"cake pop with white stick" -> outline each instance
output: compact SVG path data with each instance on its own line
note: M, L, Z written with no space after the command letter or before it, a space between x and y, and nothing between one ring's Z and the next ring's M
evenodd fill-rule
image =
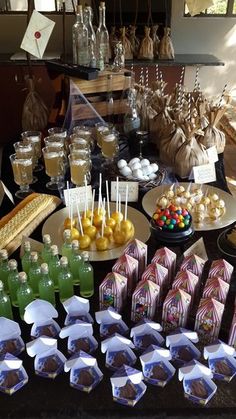
M77 210L79 225L80 229L80 233L81 233L78 239L80 245L80 249L85 249L89 247L91 243L91 241L90 237L86 234L84 234L83 228L81 220L81 217L78 205L77 203Z
M106 190L107 206L107 214L106 225L111 228L112 228L112 231L115 227L116 223L115 219L111 217L110 208L110 202L109 193L108 182L106 179Z
M121 221L120 226L120 230L125 233L126 241L128 241L134 234L134 226L132 222L127 218L128 210L128 198L129 186L127 182L126 186L125 203L125 211L124 220Z
M105 219L105 215L103 212L102 222L101 235L97 238L95 244L96 242L96 248L98 251L102 251L107 250L109 245L109 241L107 237L104 235ZM103 206L105 207L105 197L103 202L104 202Z
M102 225L103 214L102 201L102 175L100 172L99 179L99 190L98 201L98 205L97 209L94 210L93 223L97 228L100 228Z
M93 224L93 217L94 207L95 193L95 189L93 189L92 198L91 218L91 224L87 227L85 229L85 234L89 236L91 240L94 240L97 234L97 230L95 226Z
M84 211L83 216L81 221L84 230L91 225L91 221L89 217L88 216L88 201L87 186L87 182L86 175L84 179L85 183L85 194Z
M111 214L111 218L113 218L115 220L116 224L120 224L120 223L123 219L123 214L119 210L118 206L119 208L118 200L119 202L119 179L117 176L116 181L116 211Z

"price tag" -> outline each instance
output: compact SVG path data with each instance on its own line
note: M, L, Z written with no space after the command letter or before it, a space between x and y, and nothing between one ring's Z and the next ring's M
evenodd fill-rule
M210 163L214 163L218 161L218 155L217 150L215 146L213 146L209 148L206 151L208 156L209 162Z
M5 194L7 195L7 196L14 205L14 201L13 196L2 181L0 181L0 206L2 202Z
M126 190L128 184L128 202L137 202L138 200L139 186L138 182L120 182L118 183L119 193L121 197L121 202L125 202L126 196ZM111 184L111 201L116 201L116 197L117 183L116 181L112 181Z
M208 258L204 242L203 238L202 237L198 240L184 252L184 257L194 254L200 257L205 261L209 260L208 259Z
M193 168L193 172L195 183L201 184L208 183L216 181L216 176L215 165L214 163L210 163L205 165L195 166Z
M66 208L67 206L68 208L70 204L75 212L77 209L77 204L80 211L84 209L86 197L86 187L84 186L82 187L78 187L70 189L66 189L62 192L64 192L64 196ZM92 189L90 184L88 187L87 185L87 198L88 208L90 208L92 204Z

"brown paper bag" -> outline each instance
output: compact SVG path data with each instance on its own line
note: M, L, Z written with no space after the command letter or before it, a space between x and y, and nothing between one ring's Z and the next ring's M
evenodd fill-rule
M225 146L226 141L224 132L223 132L216 127L225 112L226 109L224 108L213 107L209 115L208 114L209 120L209 125L205 128L204 135L199 138L200 142L207 148L209 148L212 146L216 146L217 152L218 154L223 153Z
M164 35L162 39L160 40L159 49L159 59L174 59L174 50L171 38L170 37L170 28L166 27L165 29L164 27Z
M161 140L160 149L160 155L161 161L169 165L174 166L175 156L177 152L186 139L185 135L181 127L177 126L174 132L170 136L165 138Z
M133 56L136 57L138 56L139 46L140 48L140 42L136 35L136 31L137 27L134 25L130 25L130 29L129 38L131 45Z
M138 58L141 59L147 59L152 60L154 56L153 51L153 41L151 37L150 36L150 28L146 26L145 27L144 29L145 35L142 41L141 42Z
M160 40L157 34L157 32L159 25L155 25L153 26L152 27L151 35L153 42L153 51L154 57L158 57L159 53L159 48Z
M121 41L123 45L125 53L125 59L129 60L133 59L133 55L131 43L126 34L126 29L127 28L123 27L120 29L121 35Z
M174 132L175 128L175 123L171 117L171 109L169 105L171 97L167 95L165 96L160 96L159 98L156 96L155 100L152 104L152 108L158 113L152 120L150 127L150 133L151 141L155 143L159 150L161 142L164 138L167 138Z

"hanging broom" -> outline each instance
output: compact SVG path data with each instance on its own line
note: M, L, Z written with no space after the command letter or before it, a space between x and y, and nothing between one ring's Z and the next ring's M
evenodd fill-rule
M26 81L26 89L28 90L28 94L26 98L23 106L22 117L22 127L23 131L32 130L37 130L41 131L45 129L47 125L49 111L43 100L37 92L36 89L36 83L37 83L33 74L31 60L30 55L27 51L28 75ZM28 24L33 10L34 4L34 0L28 0L27 26Z

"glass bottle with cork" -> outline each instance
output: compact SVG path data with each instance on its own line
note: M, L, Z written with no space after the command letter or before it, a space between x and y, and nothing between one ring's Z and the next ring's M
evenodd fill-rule
M83 262L82 258L79 252L79 244L78 240L73 240L72 243L72 253L69 262L70 271L71 271L73 278L73 284L76 285L80 285L79 272L80 267Z
M59 254L57 245L52 245L51 248L51 258L49 264L49 274L52 279L54 286L55 291L57 291L59 290L58 283L58 277L61 270L60 262L59 258Z
M60 265L61 267L60 272L58 278L59 291L60 301L62 302L71 297L74 295L73 283L73 279L72 274L69 270L68 264L68 260L66 256L62 256L60 260Z
M8 279L9 271L8 260L8 253L6 249L1 249L0 252L0 279L3 283L4 288L5 292L8 292Z
M8 296L4 291L4 286L3 281L0 280L0 316L5 317L9 319L13 320L13 316L11 304L10 300Z
M9 267L8 284L9 292L11 300L12 305L16 307L18 306L17 295L17 291L20 285L19 279L19 275L17 267L18 267L17 262L15 259L10 259L8 263Z
M73 25L72 30L73 53L73 63L78 65L82 65L84 66L88 65L88 30L85 25L83 19L83 12L82 5L78 5L77 8L76 19L76 23Z
M40 298L49 302L54 306L55 306L55 297L54 284L52 280L49 275L48 263L43 263L41 266L41 278L38 285L39 291L39 296Z
M21 256L21 260L22 270L28 274L31 263L31 246L30 241L26 240L23 245L23 248L24 252L22 258Z
M27 275L25 272L21 272L20 271L19 276L20 285L17 291L17 298L19 309L20 316L23 321L24 317L25 307L29 304L34 300L33 290L32 289L29 285L27 281Z
M83 262L80 267L79 271L80 285L80 294L81 296L86 298L91 297L94 293L94 273L93 268L89 261L89 253L85 251L81 254Z
M88 31L88 61L90 66L94 68L96 67L96 59L95 55L96 47L96 37L92 23L93 16L92 9L90 6L86 6L84 9L83 13L84 23Z
M71 256L72 248L71 241L71 230L67 229L65 229L63 233L63 241L64 239L61 250L61 254L62 256L66 256L68 259L69 260Z
M31 252L31 263L28 275L29 279L30 287L31 285L34 295L34 297L38 297L39 295L39 287L38 289L39 282L41 278L41 272L38 254L37 252Z
M52 246L51 238L49 234L45 234L44 236L43 234L43 248L41 253L41 257L42 261L48 264L50 260L51 256L51 244Z
M99 54L101 51L103 58L104 64L108 64L109 62L109 34L106 25L106 13L105 2L100 2L99 9L99 25L97 29L96 36L97 60L99 58Z

